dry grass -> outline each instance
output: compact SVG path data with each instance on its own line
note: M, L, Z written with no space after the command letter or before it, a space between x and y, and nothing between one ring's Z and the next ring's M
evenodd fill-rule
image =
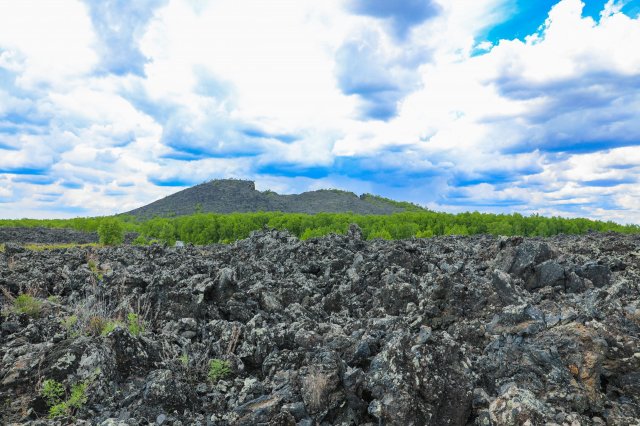
M1 291L7 301L11 303L13 303L13 302L15 299L11 294L8 289L3 286L0 286L0 293Z
M90 296L71 307L72 315L68 318L73 318L73 321L68 321L70 333L86 334L98 336L102 333L107 323L116 321L114 313L104 298L94 296Z
M226 355L230 355L234 353L238 344L239 339L240 335L240 329L237 325L233 325L232 333L231 338L227 347Z
M320 372L313 372L303 378L303 387L308 398L307 404L311 411L314 412L320 411L325 404L329 382L327 375Z

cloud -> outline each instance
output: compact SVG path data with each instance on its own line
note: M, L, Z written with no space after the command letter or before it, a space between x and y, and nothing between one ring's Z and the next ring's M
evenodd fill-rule
M300 136L292 134L276 133L270 133L266 131L255 128L248 128L242 131L243 134L251 138L266 139L274 139L284 143L291 143L296 141L300 139Z
M0 63L9 61L14 71L19 73L18 84L22 89L37 90L46 89L46 85L57 84L63 85L73 78L90 72L97 62L97 56L91 47L95 39L93 29L85 8L79 1L49 2L42 2L35 0L26 0L18 2L0 2L0 46L6 53Z
M327 178L332 171L329 167L323 166L307 166L293 163L270 163L263 165L258 165L255 170L256 173L260 175L265 175L290 178L303 177L314 179Z
M624 178L622 179L597 179L585 181L581 182L581 185L585 186L598 187L614 187L620 185L633 184L637 183L637 179L631 178Z
M27 175L40 175L45 174L48 170L47 168L27 167L23 167L17 166L13 167L9 166L9 167L0 168L0 173L4 174Z
M356 95L361 101L359 116L365 119L387 121L397 115L400 102L409 93L420 86L420 78L416 68L416 62L420 60L426 60L426 54L419 58L408 58L405 53L390 52L385 47L380 35L374 31L365 31L352 40L346 42L338 50L336 56L336 76L339 87L345 95Z
M36 185L49 185L56 182L56 178L51 176L33 175L20 175L13 178L13 182L20 183L28 183Z
M169 158L176 157L197 159L217 157L229 157L252 156L260 154L264 148L260 139L253 137L246 137L245 132L237 130L240 126L232 122L225 116L212 115L199 119L186 114L177 113L164 124L161 143L172 150L169 154L164 155Z
M396 1L378 0L351 0L348 5L349 9L356 14L387 20L394 33L398 38L403 39L408 35L412 28L423 23L428 20L433 18L439 14L441 10L439 5L435 1L429 0L400 0Z
M120 75L124 75L130 73L142 76L147 59L138 47L138 43L143 35L147 25L157 9L167 4L169 0L139 0L135 1L115 0L84 0L89 9L93 27L98 37L97 50L101 59L100 69L105 72Z
M148 181L158 187L168 187L189 186L201 183L208 180L216 178L236 178L247 176L248 172L251 168L251 164L252 160L248 158L206 158L187 163L181 161L168 159L162 161L162 166L149 174Z
M518 130L524 137L505 150L509 152L520 152L539 150L554 152L591 152L620 146L634 146L640 144L640 129L637 109L640 104L640 54L626 50L623 38L640 40L640 20L631 18L610 8L604 11L598 23L582 16L583 4L578 0L563 0L553 7L541 33L531 36L525 41L504 41L478 61L485 62L499 74L489 78L502 97L527 106L524 113L514 117L503 117L507 122L496 127L500 132L506 127Z
M615 2L566 0L533 2L494 0L468 2L386 1L300 0L249 0L202 2L168 0L127 3L120 0L47 2L0 2L0 198L5 216L57 217L81 214L105 214L133 209L184 187L214 178L231 177L256 179L258 187L287 193L330 187L375 193L448 211L480 210L589 217L639 222L640 64L640 20L633 10L635 0L622 5Z

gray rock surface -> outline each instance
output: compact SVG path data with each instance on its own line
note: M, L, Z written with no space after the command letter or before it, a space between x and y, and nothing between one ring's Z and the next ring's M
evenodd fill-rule
M36 227L32 228L18 227L0 227L0 243L28 243L51 244L65 244L69 243L80 244L98 243L99 239L97 232L84 232L72 229L60 228L52 228ZM137 237L137 233L129 232L125 234L125 242L131 243Z
M79 248L40 252L24 251L12 245L0 257L0 300L5 312L0 318L0 424L220 425L636 425L640 416L640 236L601 234L534 239L477 236L398 241L363 241L356 227L346 235L300 241L286 232L262 231L229 246ZM68 391L74 383L87 383L87 402L61 419L47 420L48 406L39 392L45 379L57 379ZM12 299L25 292L42 300L39 317L11 310ZM230 372L212 378L208 367L211 359L225 360ZM98 282L86 264L91 258L105 277ZM104 320L115 324L104 332Z

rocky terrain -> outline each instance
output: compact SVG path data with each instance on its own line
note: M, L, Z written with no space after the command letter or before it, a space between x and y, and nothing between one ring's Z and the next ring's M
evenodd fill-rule
M64 244L90 244L99 242L99 237L97 232L84 232L72 229L64 228L28 227L0 227L0 244L4 243L41 244L49 245ZM130 243L139 235L134 232L127 232L124 236L124 241Z
M30 228L22 227L0 227L0 243L12 242L21 243L54 244L62 244L73 243L80 244L97 243L99 238L97 233L87 233L71 229L64 229L37 227Z
M538 239L477 237L447 237L400 241L363 241L354 226L347 235L300 241L285 232L264 230L232 245L173 248L158 246L72 249L32 252L10 243L0 255L0 300L5 308L0 324L0 424L216 425L638 425L640 417L640 236L594 234Z
M242 180L222 179L208 182L186 189L126 213L141 218L151 218L157 216L165 216L188 215L200 212L230 213L239 212L270 212L274 211L313 214L323 212L331 212L335 213L350 212L358 214L388 214L412 210L423 210L419 207L408 203L397 202L368 194L359 196L351 192L336 190L319 190L306 192L299 194L280 195L272 191L256 191L254 182Z

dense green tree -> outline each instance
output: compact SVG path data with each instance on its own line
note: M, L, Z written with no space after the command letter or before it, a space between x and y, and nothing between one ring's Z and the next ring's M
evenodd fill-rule
M98 228L98 232L99 238L101 244L110 245L114 245L121 244L124 239L124 227L121 221L117 219L113 218L104 218L101 222Z

